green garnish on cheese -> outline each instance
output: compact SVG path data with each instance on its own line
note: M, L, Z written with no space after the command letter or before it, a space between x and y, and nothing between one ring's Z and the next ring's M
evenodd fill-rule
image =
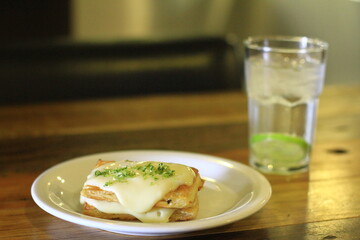
M117 168L100 170L96 170L94 174L96 177L100 176L113 178L111 180L106 182L104 186L109 186L116 182L127 182L128 179L138 176L142 176L144 179L151 178L156 181L162 178L167 178L171 177L175 175L175 170L172 170L169 165L163 163L159 163L156 167L152 162L148 162L143 164L137 165L138 164ZM131 161L126 160L130 163Z

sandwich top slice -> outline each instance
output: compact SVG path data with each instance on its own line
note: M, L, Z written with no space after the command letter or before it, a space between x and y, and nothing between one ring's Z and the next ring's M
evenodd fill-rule
M121 161L107 161L99 160L87 179L81 192L80 202L84 205L83 213L91 216L109 219L130 220L139 220L143 222L161 222L190 220L195 218L199 209L198 192L202 187L204 182L201 178L197 169L180 164L173 163L153 162L136 162L127 160Z

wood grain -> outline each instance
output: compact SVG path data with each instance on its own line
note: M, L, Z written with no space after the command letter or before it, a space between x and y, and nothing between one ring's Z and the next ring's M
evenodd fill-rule
M99 152L130 149L166 149L199 152L227 158L246 164L248 157L246 96L239 92L230 92L188 95L176 95L77 102L56 103L36 105L4 106L0 108L0 239L174 239L359 239L360 231L360 141L360 86L336 86L327 88L321 98L315 144L313 150L310 172L288 176L265 175L272 185L273 194L267 205L258 212L247 218L222 227L180 235L161 237L139 237L122 235L76 225L54 217L40 209L33 201L30 194L30 187L35 178L43 171L56 164L78 156Z

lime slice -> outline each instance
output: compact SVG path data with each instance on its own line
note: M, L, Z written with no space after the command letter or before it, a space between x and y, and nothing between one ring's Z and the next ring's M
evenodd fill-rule
M255 135L250 139L251 149L253 154L260 160L266 160L273 161L278 164L291 165L303 160L306 156L309 150L309 145L306 141L301 138L295 136L287 135L276 133L269 133L265 134L259 134Z

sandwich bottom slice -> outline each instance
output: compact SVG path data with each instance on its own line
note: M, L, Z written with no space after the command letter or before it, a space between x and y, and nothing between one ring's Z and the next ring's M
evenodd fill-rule
M114 219L130 221L135 220L139 220L143 222L162 222L187 221L196 218L199 210L198 192L203 186L204 182L201 178L197 169L178 164L150 162L143 162L139 163L130 161L126 161L127 166L123 167L124 161L119 164L127 171L130 169L139 169L143 170L146 166L154 166L155 170L163 167L176 173L181 168L187 168L189 173L186 174L191 174L191 184L180 184L175 189L165 193L153 206L150 210L143 212L134 211L122 205L118 199L116 192L116 188L105 187L93 180L103 180L103 182L114 177L107 170L106 174L104 169L108 169L112 163L119 163L114 161L107 161L99 160L96 165L94 170L90 174L81 192L81 198L80 200L83 205L83 214L104 219ZM156 184L161 183L157 176L152 175L156 180ZM172 181L171 176L165 181ZM97 174L99 178L94 177ZM148 184L149 180L144 182ZM123 182L120 184L129 184ZM118 168L114 172L119 171ZM144 201L148 200L145 197Z
M196 197L194 204L190 207L180 208L176 209L162 208L154 208L146 213L134 213L130 214L122 213L106 213L100 211L95 207L86 202L85 202L83 210L83 214L104 219L115 219L129 221L136 220L140 220L144 222L165 222L186 221L194 219L197 215L199 208L198 201Z

